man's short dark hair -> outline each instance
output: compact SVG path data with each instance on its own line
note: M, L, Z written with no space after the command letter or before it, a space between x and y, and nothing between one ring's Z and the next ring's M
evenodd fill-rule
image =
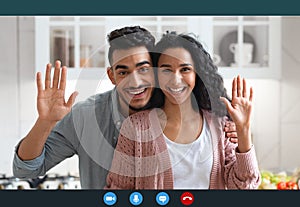
M153 49L155 43L155 39L153 35L147 30L146 29L139 26L132 26L130 27L124 27L120 29L117 29L113 31L109 34L107 36L108 41L110 45L108 53L108 58L111 65L112 65L112 55L115 50L124 49L129 49L134 47L145 46L150 53Z

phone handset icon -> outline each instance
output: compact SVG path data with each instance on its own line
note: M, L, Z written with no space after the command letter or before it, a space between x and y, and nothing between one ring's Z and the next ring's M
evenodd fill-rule
M186 196L181 199L183 200L191 200L189 201L193 200L193 198L189 196Z
M184 192L181 196L180 199L182 204L185 205L191 205L194 201L194 197L192 193L188 192Z

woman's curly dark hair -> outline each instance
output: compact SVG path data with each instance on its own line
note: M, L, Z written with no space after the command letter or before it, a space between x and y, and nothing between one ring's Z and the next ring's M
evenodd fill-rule
M218 72L218 68L214 64L210 55L203 47L202 44L190 35L186 34L178 34L175 32L167 32L155 46L155 53L153 62L156 67L160 56L166 49L173 48L183 48L187 50L191 55L194 63L194 67L196 72L196 82L193 92L195 99L193 102L193 108L197 111L201 109L207 110L214 113L219 116L226 116L230 117L223 102L220 101L220 96L225 97L230 100L225 89L223 79Z

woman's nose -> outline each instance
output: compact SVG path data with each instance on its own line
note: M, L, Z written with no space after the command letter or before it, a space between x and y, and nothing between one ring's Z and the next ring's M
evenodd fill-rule
M174 84L178 84L182 82L182 74L179 72L175 72L173 78L173 82Z

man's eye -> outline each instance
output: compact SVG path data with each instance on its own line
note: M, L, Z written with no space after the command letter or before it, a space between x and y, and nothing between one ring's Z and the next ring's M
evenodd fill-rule
M147 67L139 69L140 74L141 73L145 73L149 71L149 68L145 68Z
M127 74L127 72L125 71L120 71L118 74L118 75L123 76Z
M162 69L160 70L164 73L169 73L173 71L170 69L164 68L166 69Z

